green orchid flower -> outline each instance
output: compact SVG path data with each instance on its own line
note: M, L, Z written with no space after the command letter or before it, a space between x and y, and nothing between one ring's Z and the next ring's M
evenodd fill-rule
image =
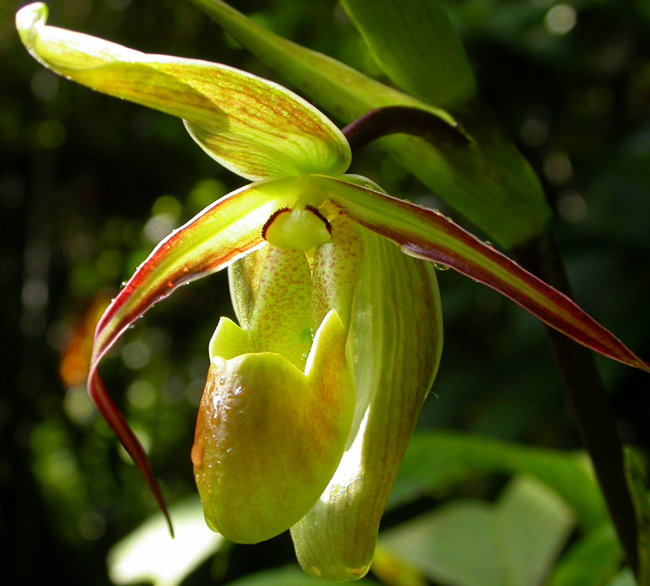
M19 10L15 21L24 45L37 60L54 72L87 86L182 118L190 135L211 158L253 182L213 203L159 244L114 299L98 323L88 383L91 397L143 474L165 513L165 502L142 447L105 390L98 370L101 360L126 329L156 303L186 283L228 267L233 301L239 324L222 318L209 345L210 367L199 411L192 460L208 526L235 541L252 544L291 529L298 558L306 572L338 582L363 577L371 563L380 519L406 446L438 367L442 346L440 302L433 263L447 266L506 295L553 328L607 357L650 372L649 366L567 298L436 211L389 196L368 179L346 174L351 161L350 145L338 128L313 106L281 86L226 66L195 60L144 54L100 39L46 25L47 7L34 3Z

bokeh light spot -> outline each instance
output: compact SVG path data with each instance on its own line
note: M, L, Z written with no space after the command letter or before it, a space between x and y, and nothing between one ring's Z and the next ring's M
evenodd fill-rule
M587 212L587 205L582 195L574 190L567 190L558 196L557 205L558 212L564 221L574 224L582 221L586 218Z
M549 182L556 185L562 185L567 183L573 176L573 170L571 162L567 154L561 151L556 151L549 154L545 159L543 165L544 172Z
M39 69L33 74L31 82L31 90L33 95L39 99L45 101L51 100L56 95L58 88L58 79L56 75L50 71L45 69Z
M133 407L144 410L152 406L155 400L155 390L152 384L145 380L138 379L129 385L127 392L127 398L129 402Z
M226 187L221 181L213 179L206 179L198 182L193 186L188 198L188 204L192 213L197 212L201 210L227 193Z
M144 367L148 363L150 356L150 350L147 345L139 341L135 341L125 345L121 353L122 360L127 367L132 370L138 370Z
M70 420L78 424L86 424L92 421L96 412L95 408L88 394L84 385L79 385L68 390L64 398L63 406L66 414Z
M569 4L557 4L549 9L546 14L544 22L546 30L553 35L564 35L571 31L575 26L577 22L577 13L574 7Z

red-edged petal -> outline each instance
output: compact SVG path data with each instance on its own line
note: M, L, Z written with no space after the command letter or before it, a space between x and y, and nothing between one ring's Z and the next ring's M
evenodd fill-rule
M296 199L296 179L279 179L256 183L231 193L204 210L185 225L165 238L138 269L104 313L97 326L88 382L89 394L99 410L145 477L161 508L169 520L163 497L142 446L107 393L99 375L98 368L101 359L124 331L153 305L169 295L181 285L218 271L262 244L262 227L275 210L292 204Z
M329 177L311 177L312 182L327 191L327 196L334 204L359 223L399 245L406 254L451 267L463 274L496 290L516 302L548 325L598 353L631 366L650 372L650 365L635 355L612 334L588 315L574 302L524 269L507 257L460 227L439 212L403 201L365 187Z

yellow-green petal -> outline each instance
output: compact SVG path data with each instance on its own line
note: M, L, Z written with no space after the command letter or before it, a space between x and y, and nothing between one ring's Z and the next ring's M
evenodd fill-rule
M331 241L318 247L308 257L299 249L282 249L269 244L235 263L230 271L233 302L244 329L222 318L210 345L211 368L198 416L193 457L196 479L209 526L237 542L251 543L266 539L290 527L301 519L320 497L336 469L347 446L357 402L353 361L349 341L350 313L357 286L362 244L358 227L339 211L328 220L314 207L315 213L331 227ZM312 229L309 220L301 226L299 221L291 231L299 243L303 241L302 231Z
M210 156L232 171L251 180L316 173L337 175L345 172L350 162L349 145L337 127L320 112L303 99L277 84L227 66L197 60L146 54L94 37L46 25L48 11L44 4L36 3L23 8L16 14L16 25L23 42L34 58L57 73L101 92L141 104L184 119L191 136Z
M352 314L351 329L357 391L357 408L348 447L332 480L319 500L304 518L291 529L298 559L302 567L312 575L338 582L361 578L368 570L372 559L380 520L396 474L420 410L437 370L442 347L442 324L437 283L433 269L426 264L406 256L394 244L364 229L360 229L363 253Z

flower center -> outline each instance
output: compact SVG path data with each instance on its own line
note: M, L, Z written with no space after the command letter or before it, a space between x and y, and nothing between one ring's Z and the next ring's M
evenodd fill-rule
M324 244L330 242L332 229L330 223L320 212L317 208L311 205L303 205L293 209L285 208L278 210L269 218L262 231L263 238L270 244L279 248L299 250L305 252Z

